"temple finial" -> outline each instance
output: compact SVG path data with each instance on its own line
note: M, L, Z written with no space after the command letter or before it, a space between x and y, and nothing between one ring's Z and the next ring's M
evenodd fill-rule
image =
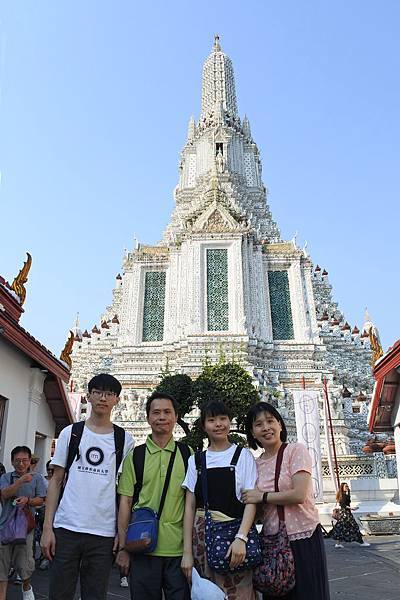
M207 58L203 66L202 91L201 120L210 118L214 113L215 107L221 103L224 110L230 119L237 119L238 115L234 77L232 61L221 49L218 35L215 35L213 49L211 53Z
M195 136L196 128L195 121L193 116L191 116L189 121L188 128L188 132L187 137L188 141L193 141L193 140Z
M15 278L11 286L13 290L17 295L19 299L21 306L24 304L26 297L26 291L25 284L27 283L29 271L32 263L32 259L31 255L27 252L27 259L18 274Z
M374 366L377 361L382 357L384 353L382 347L378 331L375 326L372 326L369 331L370 346L373 353L372 358L372 366Z
M74 334L72 330L70 330L70 334L61 353L60 357L60 361L61 360L67 364L70 370L72 367L72 361L71 356L74 340Z

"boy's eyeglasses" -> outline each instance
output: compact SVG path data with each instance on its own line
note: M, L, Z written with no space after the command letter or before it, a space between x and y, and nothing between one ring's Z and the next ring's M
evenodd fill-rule
M97 390L93 390L92 389L91 394L93 397L98 399L104 396L104 398L108 400L109 399L113 398L116 394L114 392L110 391L103 391Z

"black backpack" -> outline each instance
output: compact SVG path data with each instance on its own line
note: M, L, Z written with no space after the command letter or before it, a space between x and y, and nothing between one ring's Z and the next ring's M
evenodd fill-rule
M85 425L85 421L81 421L73 423L71 433L68 449L68 454L65 469L64 483L61 489L59 497L59 502L60 502L67 483L69 471L74 461L79 459L80 456L79 451L79 447ZM125 441L125 430L113 423L114 437L114 441L116 453L116 474L117 476L122 460Z
M136 477L136 482L134 488L132 504L134 507L139 499L139 495L143 485L144 468L146 449L147 447L145 443L135 447L132 454L132 459ZM189 459L191 455L191 451L188 445L178 441L176 444L180 451L184 464L185 472L186 474Z

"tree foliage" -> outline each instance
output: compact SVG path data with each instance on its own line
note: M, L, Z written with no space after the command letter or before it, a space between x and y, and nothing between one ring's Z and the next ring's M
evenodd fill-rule
M166 373L155 390L166 392L176 398L179 406L179 416L178 421L186 435L185 439L193 448L201 448L205 436L198 418L191 423L185 417L195 408L200 409L210 401L215 400L223 402L228 406L235 421L235 427L231 429L236 441L240 440L239 434L244 434L245 417L247 412L252 405L259 401L259 395L248 372L236 362L227 362L220 360L217 364L213 365L206 364L198 378L194 381L187 375L183 374L171 375Z
M209 400L217 400L225 403L229 408L233 417L236 421L236 432L244 432L245 417L251 405L259 401L259 394L253 384L252 379L248 372L236 362L225 362L210 366L206 366L205 368L193 385L193 391L194 403L200 410Z

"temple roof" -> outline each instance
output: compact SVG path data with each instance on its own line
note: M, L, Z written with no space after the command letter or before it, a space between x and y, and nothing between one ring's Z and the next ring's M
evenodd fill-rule
M10 285L4 278L0 276L0 310L6 311L10 317L14 320L18 322L21 316L24 311L17 295L12 289Z
M391 431L393 430L391 417L400 383L400 339L376 362L373 372L376 382L374 390L369 418L369 427L370 431L378 432Z
M44 386L44 392L56 425L56 436L63 427L74 421L67 396L65 385L68 381L70 373L64 363L19 324L19 318L23 310L10 287L10 285L0 276L0 336L18 351L31 359L32 365L48 371Z

